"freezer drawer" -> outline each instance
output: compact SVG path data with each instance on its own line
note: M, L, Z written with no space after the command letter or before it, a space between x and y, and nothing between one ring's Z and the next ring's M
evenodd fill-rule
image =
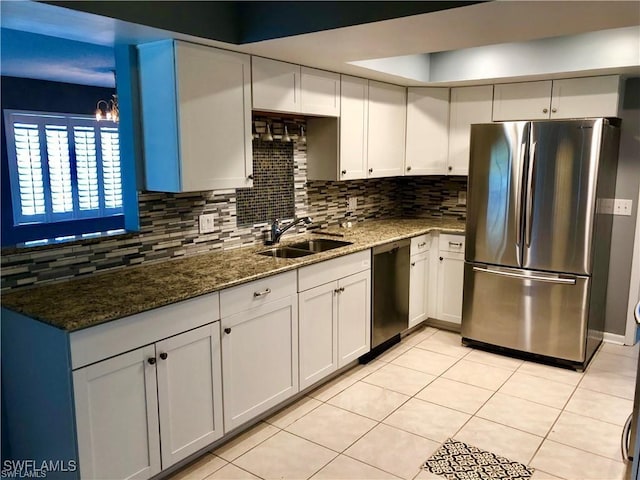
M499 268L467 263L465 267L462 325L462 337L488 344L580 363L586 360L586 343L590 281L589 277L559 275L509 268Z

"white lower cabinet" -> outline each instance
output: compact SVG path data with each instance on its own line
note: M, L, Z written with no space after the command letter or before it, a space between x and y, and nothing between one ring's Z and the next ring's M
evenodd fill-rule
M298 315L296 292L295 272L289 272L222 291L220 302L222 311L232 311L234 305L245 304L258 298L262 304L256 307L244 310L222 318L222 348L224 413L225 429L229 431L243 424L298 392Z
M371 290L370 250L301 268L298 272L299 278L299 331L300 389L306 388L366 353L370 350Z
M430 256L430 252L426 252L410 256L410 263L409 312L409 328L416 326L429 316L429 294Z
M73 374L80 471L82 478L101 479L142 479L150 477L211 443L223 435L219 321L198 328L75 370Z
M461 324L463 292L464 258L464 237L457 235L441 234L439 240L439 251L437 274L437 282L436 319L457 324Z
M338 334L337 321L338 317L336 297L338 293L337 282L331 282L299 293L299 331L300 349L299 364L300 388L303 389L315 383L334 371L338 368Z

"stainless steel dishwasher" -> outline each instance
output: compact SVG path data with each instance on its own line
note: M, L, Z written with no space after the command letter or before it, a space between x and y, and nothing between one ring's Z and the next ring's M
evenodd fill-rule
M373 248L373 312L371 348L378 353L400 340L400 333L408 328L409 288L410 264L410 239L387 243Z

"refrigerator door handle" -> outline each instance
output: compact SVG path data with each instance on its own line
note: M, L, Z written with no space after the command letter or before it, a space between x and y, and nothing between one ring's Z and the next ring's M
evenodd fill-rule
M521 231L522 227L521 223L522 213L522 204L523 202L521 193L522 185L522 171L520 170L518 177L518 183L517 187L518 191L518 195L516 195L515 206L517 218L515 229L516 229L516 252L518 260L518 265L522 266L521 254L520 250L522 239L522 233ZM520 156L520 168L524 169L526 154L526 149L527 143L523 142L521 145Z
M526 210L525 243L526 247L530 247L532 230L533 206L533 191L535 187L534 181L535 173L536 147L538 142L532 142L531 147L531 152L529 160L529 169L527 183L527 190L526 195L527 203Z
M475 271L492 274L514 278L538 281L552 283L575 285L577 280L574 278L565 278L555 275L549 275L549 276L540 274L534 275L525 275L513 272L501 270L497 270L474 266L473 269Z

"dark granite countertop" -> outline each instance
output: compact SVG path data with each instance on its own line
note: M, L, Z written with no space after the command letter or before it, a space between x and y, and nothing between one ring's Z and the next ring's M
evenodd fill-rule
M266 248L262 245L208 253L154 264L129 267L114 271L2 294L2 306L67 331L74 331L138 313L279 273L373 247L377 245L434 231L464 233L464 223L456 220L442 219L387 219L363 222L352 228L322 229L326 233L338 233L344 235L343 239L354 244L294 259L274 258L256 254ZM285 238L281 243L285 245L310 238L338 238L316 233Z

